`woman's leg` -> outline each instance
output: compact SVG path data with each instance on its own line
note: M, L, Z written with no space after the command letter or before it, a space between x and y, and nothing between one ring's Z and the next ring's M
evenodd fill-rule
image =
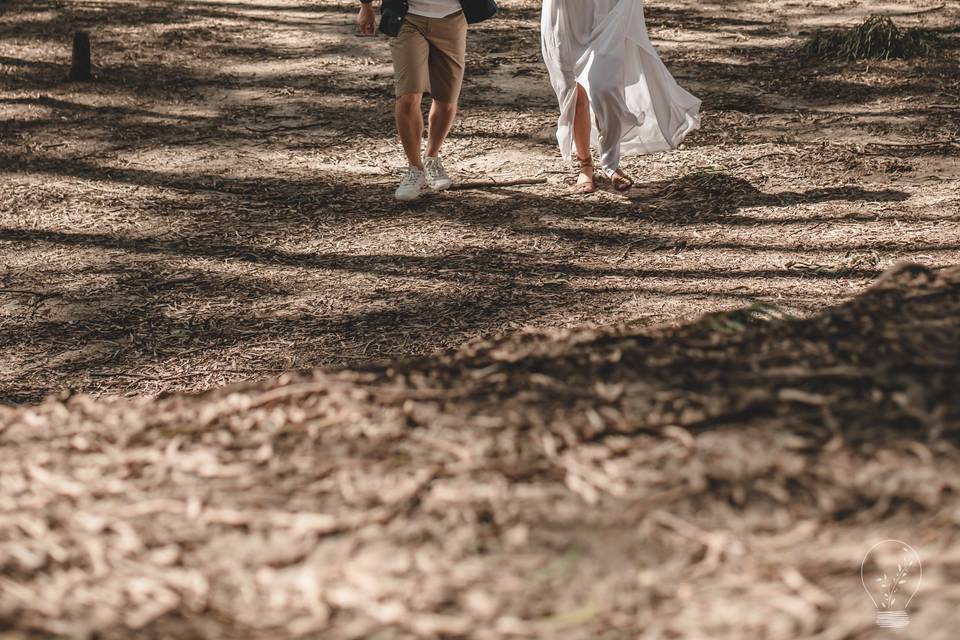
M598 56L589 73L590 92L588 98L597 117L598 135L600 147L600 163L605 175L610 178L615 189L619 191L629 190L633 185L633 180L620 168L621 144L624 132L624 123L621 116L625 109L623 79L610 71L617 68L616 61L606 60L604 56Z
M576 108L573 126L574 139L580 170L580 174L577 180L577 190L581 192L590 192L594 190L594 168L592 160L591 141L592 130L589 99L586 91L582 85L577 84Z
M592 130L591 113L591 105L587 91L582 85L577 84L577 93L576 108L574 120L574 140L580 167L580 175L577 182L577 190L583 192L592 192L594 188L594 174L595 170L592 162L591 141ZM602 161L615 162L614 169L607 170L604 164L604 170L609 172L614 188L620 191L629 190L633 185L633 181L619 166L619 135L620 129L618 120L613 119L607 127L615 130L609 138L613 143L604 144L604 137L601 133L601 148Z
M592 128L590 116L590 108L589 99L586 91L582 85L577 84L577 93L576 108L574 122L574 139L578 157L585 158L591 156L591 132Z

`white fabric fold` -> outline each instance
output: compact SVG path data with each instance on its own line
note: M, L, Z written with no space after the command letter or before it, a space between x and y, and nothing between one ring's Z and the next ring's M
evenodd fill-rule
M601 166L608 171L618 169L622 155L640 155L675 149L689 133L699 127L701 101L678 85L650 41L645 22L643 0L544 0L541 30L543 55L560 107L557 135L561 153L566 160L572 159L574 151L573 129L577 83L585 87L591 103L592 145L600 151Z

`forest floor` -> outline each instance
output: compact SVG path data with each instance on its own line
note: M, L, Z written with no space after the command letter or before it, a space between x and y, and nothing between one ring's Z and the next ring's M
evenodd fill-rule
M868 293L805 319L786 319L766 311L717 313L685 326L547 332L473 343L456 353L353 371L323 371L157 400L94 399L85 394L28 408L0 407L0 510L0 639L60 638L108 640L349 640L451 639L652 640L881 640L892 635L876 626L874 604L887 593L897 611L909 603L910 621L902 640L955 640L960 589L960 267L935 272L911 264L886 273ZM864 558L883 539L893 554Z
M354 36L354 1L198 0L0 0L0 638L235 640L457 638L839 640L887 639L862 588L881 585L899 608L917 586L904 639L953 640L960 598L960 268L960 241L960 8L954 2L656 1L648 9L652 36L681 83L704 99L703 127L676 153L627 160L640 182L633 194L570 195L571 171L550 141L557 111L539 57L537 1L504 0L503 16L472 31L463 112L446 153L459 181L545 178L542 184L456 191L402 206L390 197L403 165L393 132L387 42ZM940 30L946 41L942 56L921 60L860 63L809 62L796 51L816 27L854 24L873 11ZM894 584L863 554L888 537L911 544L923 562ZM65 83L71 35L78 27L91 31L98 78L89 84Z
M201 390L284 371L322 366L357 366L388 358L422 355L504 331L625 322L641 325L683 322L708 312L763 302L800 317L858 294L884 268L905 258L931 266L960 263L960 79L956 71L960 9L954 2L656 1L647 10L652 37L681 84L704 100L703 127L676 153L626 160L640 184L631 195L570 196L572 169L560 160L551 138L557 110L538 51L538 1L505 0L501 18L472 30L462 114L445 153L458 180L546 177L547 184L452 192L402 206L390 197L404 165L393 130L391 72L386 39L355 36L353 1L203 0L109 1L3 0L0 11L0 402L17 404L68 391L125 395ZM805 61L796 50L814 28L855 23L873 11L894 14L902 25L922 24L943 31L948 43L941 57L907 61L842 63ZM91 83L66 83L72 32L91 31L97 79Z

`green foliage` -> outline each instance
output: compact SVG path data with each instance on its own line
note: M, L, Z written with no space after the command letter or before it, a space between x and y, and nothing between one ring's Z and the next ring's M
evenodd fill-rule
M842 59L840 60L909 58L917 56L928 56L939 47L940 41L938 34L927 29L917 28L900 29L889 17L874 15L861 24L849 30L835 31L819 31L801 48L801 53L810 57Z

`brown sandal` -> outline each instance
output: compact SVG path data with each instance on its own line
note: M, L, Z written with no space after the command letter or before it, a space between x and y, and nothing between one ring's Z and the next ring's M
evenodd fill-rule
M586 158L577 157L579 165L580 173L574 188L575 193L587 194L594 193L596 190L594 179L594 173L595 169L591 155Z
M635 184L634 180L621 169L619 168L614 171L604 171L605 175L611 182L615 190L621 192L626 192L633 188Z

